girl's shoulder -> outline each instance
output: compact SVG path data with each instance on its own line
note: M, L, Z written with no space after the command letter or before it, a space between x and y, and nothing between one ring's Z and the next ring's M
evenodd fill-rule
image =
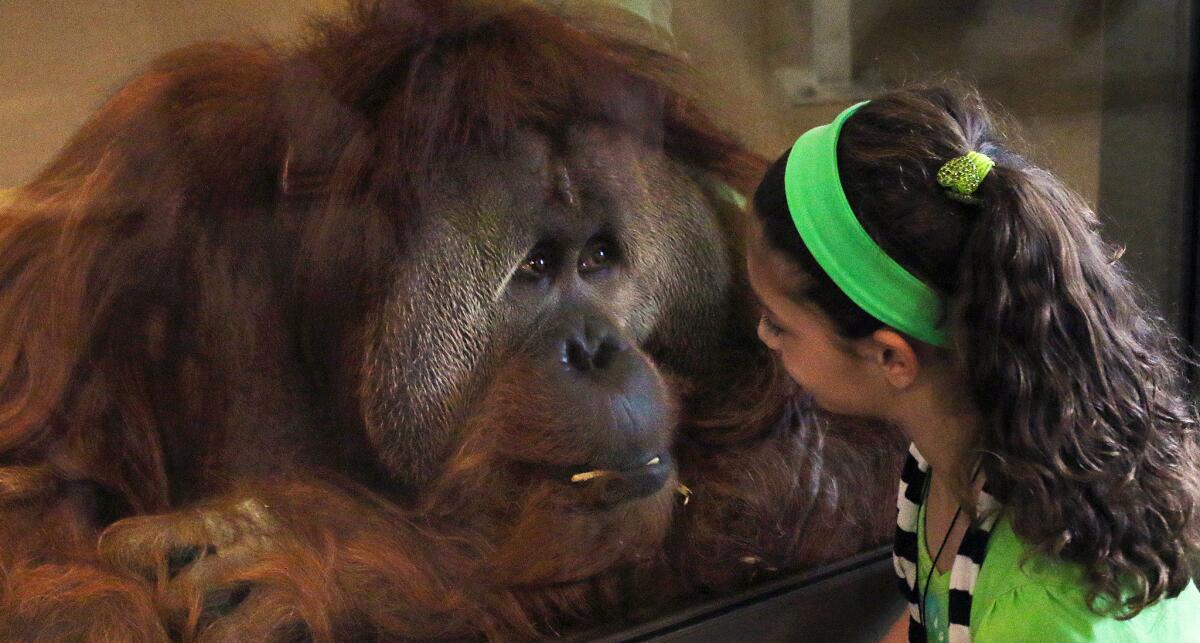
M1092 612L1086 604L1087 588L1082 568L1073 563L1052 560L1030 552L1013 533L1009 519L1001 518L993 531L972 601L971 626L974 641L1054 640L1059 641L1192 641L1200 643L1200 592L1194 582L1176 598L1163 600L1147 608L1136 617L1124 621Z

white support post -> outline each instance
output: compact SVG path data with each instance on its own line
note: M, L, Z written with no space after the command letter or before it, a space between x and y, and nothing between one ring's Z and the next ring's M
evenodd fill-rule
M774 42L783 42L807 31L809 36L807 51L795 52L775 61L773 72L778 88L786 99L793 104L840 102L869 93L854 84L853 73L852 0L809 0L807 15L797 14L777 6L775 13L790 19L780 24L769 24L767 28L775 31ZM786 3L796 0L780 0ZM799 57L808 54L805 60Z

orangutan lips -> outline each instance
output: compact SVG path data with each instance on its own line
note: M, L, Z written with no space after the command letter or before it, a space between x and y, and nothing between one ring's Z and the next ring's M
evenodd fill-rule
M598 478L622 474L624 472L609 470L592 470L574 474L570 478L570 483L583 483ZM643 464L647 467L656 465L661 462L660 456L654 456Z

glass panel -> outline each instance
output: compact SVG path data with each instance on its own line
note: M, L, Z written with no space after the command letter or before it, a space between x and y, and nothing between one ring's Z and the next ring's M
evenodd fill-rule
M540 0L557 10L597 4L650 25L651 40L688 58L699 81L702 105L751 149L769 159L778 156L805 129L827 121L849 103L906 83L952 79L973 84L1012 115L1014 137L1026 142L1030 159L1056 173L1099 208L1111 241L1129 245L1128 263L1166 316L1185 334L1194 333L1196 308L1193 119L1186 99L1191 86L1193 3L1181 1L1087 0L983 2L964 0ZM6 199L2 189L28 182L104 100L157 54L203 39L293 41L306 16L341 11L342 0L114 0L103 2L46 2L42 0L6 0L0 4L0 206ZM744 609L763 629L762 640L795 640L803 621L780 628L785 619L830 613L827 591L787 594L776 584L749 602L768 596L777 617L764 618ZM708 617L697 610L666 627L700 628ZM728 598L712 610L716 616L746 602ZM889 575L886 554L877 553L872 571ZM861 608L851 601L841 601L834 613ZM737 552L747 564L757 564L755 556ZM689 640L704 640L698 631L689 631ZM606 473L582 470L574 476ZM185 560L189 551L170 553Z

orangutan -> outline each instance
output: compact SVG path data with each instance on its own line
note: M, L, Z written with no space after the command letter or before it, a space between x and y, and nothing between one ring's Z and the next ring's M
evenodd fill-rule
M741 272L738 211L728 193L749 189L762 163L704 117L686 91L686 76L673 56L517 1L384 0L354 3L346 16L315 22L307 42L287 52L264 45L200 44L165 55L113 96L43 171L0 212L0 640L376 640L552 637L676 603L700 592L731 590L759 577L848 555L887 538L895 440L879 428L817 417L754 338L755 309Z

